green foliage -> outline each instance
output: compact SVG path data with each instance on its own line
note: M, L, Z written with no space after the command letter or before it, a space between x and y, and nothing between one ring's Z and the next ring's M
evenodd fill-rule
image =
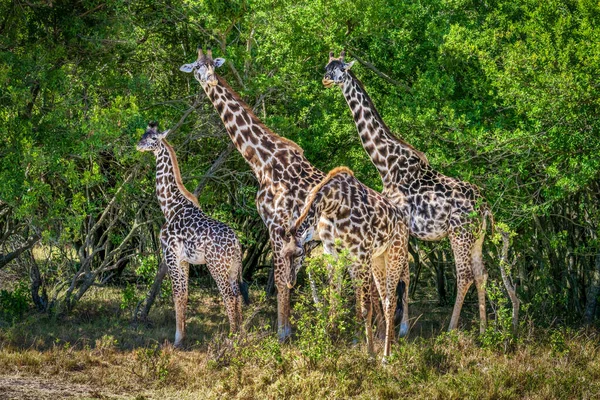
M7 323L11 324L20 319L23 315L31 306L31 299L29 289L27 283L20 281L12 291L6 290L0 290L0 321L6 321Z
M488 282L486 289L486 293L494 312L495 318L479 339L484 347L504 349L505 352L512 348L517 343L518 339L513 331L512 320L512 308L509 300L506 294L502 290L499 284L492 282Z
M122 297L120 307L122 310L131 309L140 301L139 297L136 293L136 289L135 285L129 284L122 290Z
M152 283L156 274L156 270L158 263L154 254L152 254L145 257L139 257L139 264L135 270L136 277L144 284L148 285Z
M149 347L140 349L135 352L136 360L137 362L132 371L137 377L146 382L164 382L168 377L171 370L172 361L170 352L161 349L159 345L155 343L154 345Z
M194 78L176 71L181 64L194 60L196 45L209 45L229 62L218 71L274 131L299 143L314 166L326 171L338 165L348 165L365 184L380 190L381 180L361 146L351 115L338 88L324 89L320 83L329 50L348 50L348 59L361 58L352 69L362 81L391 131L426 153L432 165L444 173L479 185L498 221L505 221L519 236L514 245L522 302L533 305L530 316L548 325L556 317L571 324L579 321L594 270L594 257L598 252L600 152L600 111L598 77L600 61L600 5L591 1L493 1L482 4L466 1L429 0L406 2L332 0L325 3L290 0L241 2L198 1L73 3L63 1L24 3L0 0L0 120L5 132L0 138L0 225L22 239L30 226L42 233L41 245L50 255L39 264L45 282L56 291L48 295L59 303L80 267L103 265L105 253L98 249L120 245L136 221L148 222L107 266L139 250L147 254L159 251L156 237L163 219L154 197L154 159L135 151L135 144L149 120L159 120L161 127L172 127L193 104L197 108L168 139L173 142L188 190L206 184L199 197L204 210L235 227L246 250L268 239L255 207L256 181L236 151L204 181L205 174L230 143L221 123ZM89 233L121 186L109 218L95 234ZM268 256L268 247L248 270L258 270ZM12 236L0 243L3 253L16 242ZM94 279L101 280L123 271L101 271ZM145 265L142 281L151 275ZM498 272L489 267L492 281Z
M553 356L558 356L568 354L569 351L563 331L557 329L551 331L549 338L551 348Z
M300 291L293 308L294 312L292 320L296 327L297 335L294 341L308 366L313 368L326 359L336 359L339 355L340 344L348 341L356 331L357 325L352 311L353 307L351 301L354 297L354 291L347 275L347 269L350 264L347 251L343 251L337 258L327 255L313 257L306 259L306 267L318 288L320 302L316 305L312 296L308 291Z

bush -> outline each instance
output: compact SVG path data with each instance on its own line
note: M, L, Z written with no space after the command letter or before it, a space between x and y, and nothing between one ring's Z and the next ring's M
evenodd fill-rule
M4 321L12 325L16 320L21 318L25 312L30 308L30 297L28 285L24 282L19 282L13 291L4 290L0 290L0 321Z
M342 252L337 260L332 256L324 255L307 259L306 264L307 271L313 279L316 285L321 288L318 292L320 298L317 304L307 291L299 291L298 298L294 306L294 321L297 333L296 343L309 368L315 367L324 359L337 359L341 342L350 341L357 327L353 312L352 301L354 297L354 291L351 283L346 273L349 263L348 254Z

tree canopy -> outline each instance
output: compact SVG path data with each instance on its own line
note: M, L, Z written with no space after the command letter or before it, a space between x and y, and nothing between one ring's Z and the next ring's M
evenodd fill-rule
M352 70L363 82L384 120L394 133L427 154L432 166L446 174L479 185L497 218L517 233L511 246L522 297L540 317L552 315L572 321L600 313L595 301L600 293L600 183L600 5L593 1L424 0L417 2L389 2L380 0L274 1L159 0L155 1L86 0L75 2L60 0L0 0L0 119L3 129L0 138L0 255L13 254L37 236L46 261L39 267L54 300L76 301L93 282L108 282L158 249L156 238L162 219L154 194L154 159L136 152L135 145L149 120L157 120L162 128L178 127L171 136L188 190L198 193L202 208L236 228L244 244L246 276L250 279L268 259L267 235L254 206L256 183L239 153L233 151L220 120L194 78L178 71L179 66L194 60L197 45L213 47L213 53L228 60L219 71L272 130L299 143L312 163L323 171L347 164L365 184L380 190L381 180L361 146L351 115L339 90L324 89L321 80L329 51L347 50L347 58L357 60ZM433 251L451 258L449 248L423 244ZM435 264L433 255L423 262Z

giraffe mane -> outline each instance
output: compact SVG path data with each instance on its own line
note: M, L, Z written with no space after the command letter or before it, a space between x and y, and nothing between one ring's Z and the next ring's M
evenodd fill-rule
M257 125L264 131L268 134L274 136L278 140L287 144L294 149L300 153L300 155L303 155L304 151L298 144L291 140L287 138L283 137L279 135L274 132L269 128L256 116L252 110L248 105L240 96L222 77L217 74L215 74L220 84L226 88L233 97L244 109L253 119L253 123Z
M429 161L424 153L418 150L413 146L402 139L395 136L391 131L387 125L383 120L365 88L363 84L350 69L347 71L350 75L356 82L362 90L365 97L374 115L381 123L383 128L389 135L392 139L407 147L416 153L415 154L427 165L429 165Z
M304 206L301 214L296 221L293 228L293 230L295 233L306 218L312 205L315 200L317 195L322 188L331 180L338 175L345 173L354 176L353 171L347 167L341 166L333 169L326 175L321 182L311 189L308 196Z
M183 195L185 197L198 207L200 207L198 202L197 197L187 190L182 181L181 174L178 163L178 161L173 148L165 139L161 139L162 142L169 154L171 161L173 169L173 173L175 178L176 184L178 188Z

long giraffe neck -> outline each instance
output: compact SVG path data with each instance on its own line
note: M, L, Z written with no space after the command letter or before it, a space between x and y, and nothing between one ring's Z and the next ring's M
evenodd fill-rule
M197 198L186 189L182 182L177 159L173 149L164 139L160 140L159 148L155 151L156 163L156 192L160 205L161 209L167 220L177 213L182 206L190 202L199 208Z
M342 91L351 111L363 146L381 176L385 190L393 187L399 183L408 181L417 177L423 167L427 166L428 162L424 154L409 144L393 136L387 126L382 119L362 84L350 70L342 86Z
M348 208L347 200L345 197L348 193L343 194L344 188L348 189L348 177L343 175L353 175L352 171L345 167L338 167L328 173L328 174L321 182L311 189L301 214L295 222L292 228L293 231L297 231L302 224L308 227L315 229L318 222L323 212L330 214L340 211L342 207Z
M258 180L262 183L272 169L274 151L281 149L291 150L302 155L302 150L297 144L274 133L263 124L254 114L249 107L233 89L219 76L218 83L214 86L203 84L203 88L219 114L231 139L238 150L253 170Z

